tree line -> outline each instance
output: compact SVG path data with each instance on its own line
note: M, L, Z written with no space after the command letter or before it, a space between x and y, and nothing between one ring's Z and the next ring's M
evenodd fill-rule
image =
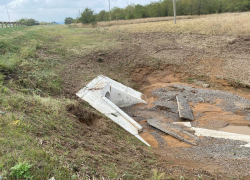
M196 15L209 14L229 12L244 12L250 10L250 0L176 0L176 11L177 15ZM144 18L157 17L173 16L173 0L160 0L143 6L139 4L135 5L136 4L131 4L124 8L114 7L111 10L111 20L124 20ZM89 21L110 21L110 16L109 11L103 10L96 14L95 14L93 10L86 8L81 14L80 16L75 19L71 18L73 20L64 23L68 24L72 22L76 22L89 23Z
M34 19L30 18L31 19L23 18L17 21L18 22L19 22L26 25L27 26L42 25L55 25L59 23L54 22L56 21L50 22L40 22Z

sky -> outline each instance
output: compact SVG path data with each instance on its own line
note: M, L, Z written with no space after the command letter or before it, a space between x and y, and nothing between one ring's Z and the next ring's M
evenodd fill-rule
M65 17L69 17L76 18L79 11L79 9L83 10L87 7L91 8L97 13L102 10L108 10L109 6L109 0L0 0L0 21L9 21L7 12L6 8L6 4L9 10L10 20L15 21L24 18L31 18L35 19L39 21L51 22L53 21L60 22L64 21ZM135 4L139 4L143 5L148 4L155 0L110 0L111 4L111 8L116 6L123 8L130 4L134 3Z

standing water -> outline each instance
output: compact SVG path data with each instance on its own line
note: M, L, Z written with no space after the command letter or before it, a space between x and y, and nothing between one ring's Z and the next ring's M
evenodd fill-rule
M248 126L236 126L230 125L223 128L219 129L218 130L220 131L234 133L248 135L250 135L250 127Z

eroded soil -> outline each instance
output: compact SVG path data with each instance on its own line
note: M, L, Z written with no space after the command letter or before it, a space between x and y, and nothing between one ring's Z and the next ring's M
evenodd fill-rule
M63 88L64 90L63 95L70 98L75 97L75 93L90 81L100 74L105 75L124 84L141 91L145 94L148 105L137 105L132 108L124 109L127 113L145 128L141 135L153 147L159 162L155 168L159 169L169 175L178 176L183 175L196 178L198 174L202 174L203 178L226 179L232 177L249 179L249 157L250 159L249 149L239 148L244 143L236 141L228 141L210 138L203 138L201 144L196 147L184 143L155 129L148 126L146 122L147 118L152 117L168 122L179 121L176 110L174 93L186 92L193 94L197 94L197 88L221 90L250 99L250 90L244 87L250 86L249 76L250 41L249 37L240 38L224 36L208 36L189 34L152 33L138 34L131 34L125 35L117 33L113 36L122 44L113 49L103 52L101 51L71 59L62 75L64 82ZM216 129L227 126L228 124L239 125L249 125L249 108L246 103L239 102L235 106L240 108L232 109L231 111L224 106L225 103L222 97L217 97L213 99L200 99L200 101L190 102L190 105L194 111L195 119L192 123L193 126L211 129ZM172 108L160 103L162 101L160 93L164 93L172 91L171 98L164 99L174 106ZM209 84L211 88L203 88L203 84Z
M155 118L168 123L184 121L179 118L176 99L175 95L179 94L186 97L190 103L195 119L191 123L193 127L197 127L216 130L231 125L250 126L250 121L249 106L250 100L245 92L239 91L233 88L227 86L219 87L225 90L214 90L211 88L205 88L202 86L205 82L198 80L194 80L191 85L181 81L180 74L176 74L169 72L164 74L154 72L143 77L144 83L142 83L142 92L146 94L145 100L149 103L146 105L142 104L122 109L130 115L143 126L144 130L140 135L154 148L156 153L163 157L174 157L174 162L178 161L188 160L191 166L197 165L211 173L217 171L226 173L230 176L249 176L249 163L250 157L249 148L239 147L248 143L244 142L212 138L201 137L201 143L197 146L192 146L176 139L154 128L150 127L147 123L147 119ZM219 82L212 82L217 84ZM224 82L224 85L228 83Z

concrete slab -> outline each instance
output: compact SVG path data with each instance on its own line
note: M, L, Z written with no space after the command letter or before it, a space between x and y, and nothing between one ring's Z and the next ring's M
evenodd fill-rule
M119 125L137 138L148 146L151 146L139 136L138 132L142 131L142 127L118 107L123 107L130 106L135 104L142 103L146 104L146 102L140 98L143 94L130 88L107 77L100 75L88 84L75 95L86 101L94 108L111 119L113 121Z
M240 147L246 147L250 148L250 142L249 144L243 145Z
M244 145L241 146L243 147L249 147L250 149L250 137L249 135L245 135L233 133L231 133L220 131L212 130L201 128L192 127L191 129L195 131L195 135L198 136L211 137L223 139L228 139L233 140L244 141L248 144ZM189 124L182 124L188 127L190 127Z
M250 142L250 137L249 135L245 135L233 133L224 132L220 131L212 130L207 129L199 128L192 127L191 130L192 128L195 132L195 135L200 136L204 136L218 138L229 139L233 140L237 140L241 141Z
M178 95L176 96L178 108L179 113L179 117L184 120L192 120L190 121L194 120L193 112L188 103L187 99L180 95Z
M191 128L192 126L190 122L173 122L173 124L186 126L187 127Z
M164 132L165 133L170 135L186 143L196 146L199 144L200 139L192 134L182 129L181 128L180 126L168 123L166 123L160 120L156 119L151 119L147 120L147 122L149 125L154 127Z

